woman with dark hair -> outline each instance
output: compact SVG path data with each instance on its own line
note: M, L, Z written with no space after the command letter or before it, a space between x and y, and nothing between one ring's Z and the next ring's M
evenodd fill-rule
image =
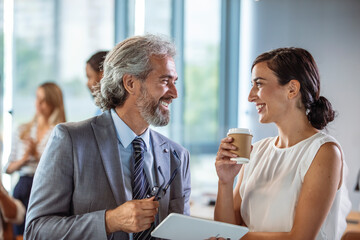
M215 210L215 220L246 226L251 230L242 239L251 240L272 239L276 240L287 239L340 239L346 227L345 217L350 210L350 205L344 179L344 172L346 165L340 144L332 137L321 131L330 122L334 119L334 111L329 101L324 97L320 95L320 82L318 70L315 61L309 52L300 48L282 48L264 53L257 57L252 66L252 87L247 100L255 104L261 123L275 123L278 129L278 136L267 138L255 143L252 150L249 163L243 166L237 164L229 159L237 156L229 151L236 148L232 143L233 139L229 137L222 139L216 158L216 169L219 179L217 200ZM236 188L233 191L233 182L239 172Z
M92 94L94 91L94 87L99 83L103 76L103 63L108 52L109 51L99 51L94 54L90 57L86 63L86 75L88 79L87 85Z
M20 126L14 134L11 152L8 163L5 167L6 173L11 174L16 171L19 172L20 178L14 189L13 194L14 198L19 199L27 210L34 174L51 132L54 126L59 123L65 122L65 116L62 92L60 88L55 83L47 82L39 86L36 93L36 111L35 115L31 121ZM23 235L24 227L24 223L20 225L15 225L15 235Z
M87 87L88 87L92 95L94 96L94 93L98 86L99 87L100 87L99 83L103 76L103 64L108 51L99 51L94 54L90 57L86 63L86 70L85 68L87 79L88 79L87 83ZM98 107L95 114L95 115L99 115L102 113L100 109Z

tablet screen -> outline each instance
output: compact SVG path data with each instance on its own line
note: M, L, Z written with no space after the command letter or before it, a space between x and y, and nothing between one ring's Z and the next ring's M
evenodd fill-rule
M151 234L154 237L166 239L177 240L182 240L186 239L191 240L201 240L216 236L219 237L234 239L239 239L243 236L248 232L248 228L241 226L225 223L209 220L193 217L175 213L172 213L166 217L154 230Z

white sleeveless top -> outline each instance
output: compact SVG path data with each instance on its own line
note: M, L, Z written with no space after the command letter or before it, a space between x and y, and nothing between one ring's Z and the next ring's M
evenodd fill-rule
M340 144L332 137L324 133L320 132L288 148L276 148L275 143L277 137L266 138L254 144L249 163L245 165L244 174L240 190L240 195L242 199L241 214L244 221L251 231L264 232L290 232L293 225L295 210L304 178L315 156L322 145L328 142L333 142L337 144L342 152ZM316 240L331 239L340 239L346 227L346 223L345 219L351 207L345 182L347 167L342 153L343 163L343 176L342 185L336 194L333 204L327 217L321 228Z

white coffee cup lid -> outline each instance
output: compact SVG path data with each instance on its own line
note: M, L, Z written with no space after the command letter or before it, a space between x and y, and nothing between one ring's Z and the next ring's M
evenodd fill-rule
M251 134L250 130L247 128L232 128L228 131L227 135L232 134Z

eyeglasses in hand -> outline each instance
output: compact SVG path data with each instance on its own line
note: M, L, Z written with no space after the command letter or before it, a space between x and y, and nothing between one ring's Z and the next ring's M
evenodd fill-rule
M165 178L159 165L158 169L163 180L163 183L158 188L157 186L153 187L151 192L151 196L155 196L154 201L157 201L161 199L166 194L167 190L175 178L179 170L181 163L181 161L175 150L172 153L173 157L174 156L178 163L176 168L171 175L171 176L168 182L165 185Z

